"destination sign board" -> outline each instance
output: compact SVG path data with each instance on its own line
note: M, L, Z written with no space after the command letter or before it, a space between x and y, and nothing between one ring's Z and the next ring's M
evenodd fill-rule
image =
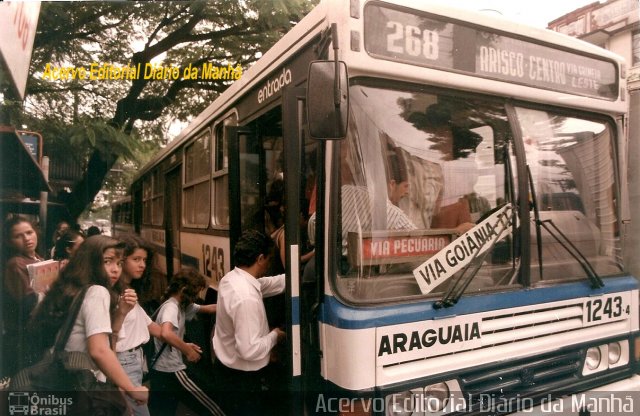
M401 263L427 258L437 253L451 242L456 230L441 229L436 231L432 230L412 231L376 231L359 233L349 232L347 238L350 263L357 266L366 265Z
M481 29L473 26L447 20L443 17L415 11L409 12L374 3L365 7L365 49L373 57L462 73L540 88L591 97L614 100L619 96L618 76L615 63L604 59L573 53L566 50L515 37L486 28Z
M428 294L436 287L462 269L492 247L494 243L501 240L507 236L511 227L511 221L513 214L513 208L511 204L506 204L474 227L463 234L426 261L413 271L414 276L423 294Z

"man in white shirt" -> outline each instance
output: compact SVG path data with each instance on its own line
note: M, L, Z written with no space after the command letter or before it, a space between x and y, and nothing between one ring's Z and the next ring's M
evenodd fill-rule
M214 370L216 380L224 394L219 398L223 400L223 410L229 414L247 414L252 411L259 410L260 403L261 379L268 364L273 348L287 336L281 328L269 329L263 298L279 294L285 291L285 274L268 277L263 277L269 268L275 245L271 239L260 232L251 230L243 234L236 244L234 251L235 268L223 277L218 288L217 312L213 343L216 359Z

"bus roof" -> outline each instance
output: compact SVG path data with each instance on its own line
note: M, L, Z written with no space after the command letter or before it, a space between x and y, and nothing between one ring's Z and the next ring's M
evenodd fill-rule
M348 24L350 4L342 0L323 0L286 34L242 75L240 79L236 81L213 101L206 109L193 119L184 130L139 171L133 181L137 181L173 151L207 127L213 118L222 115L233 107L244 92L263 82L267 78L294 53L300 49L295 46L302 46L309 42L331 23ZM530 40L560 47L571 51L590 55L612 61L622 65L625 61L620 56L589 43L551 30L533 27L511 21L502 17L448 6L438 3L427 1L417 3L412 0L387 0L383 2L375 1L379 5L388 4L441 16L454 21L466 22L474 26L485 27L494 32L496 31ZM344 36L339 41L341 50L348 51L350 39ZM363 6L371 2L363 1Z

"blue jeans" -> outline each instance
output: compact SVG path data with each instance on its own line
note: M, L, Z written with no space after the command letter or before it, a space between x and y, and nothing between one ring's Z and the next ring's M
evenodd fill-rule
M143 360L144 360L142 348L138 348L132 351L118 352L117 355L119 361L126 373L134 385L135 386L142 386L143 368ZM148 408L146 404L138 405L135 401L125 394L129 404L135 416L150 416Z

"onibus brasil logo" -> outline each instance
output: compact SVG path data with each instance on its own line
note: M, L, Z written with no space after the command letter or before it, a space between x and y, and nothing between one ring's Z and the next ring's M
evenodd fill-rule
M73 399L68 397L60 397L54 394L45 394L34 392L8 392L8 399L9 415L66 415L69 407L73 404Z

